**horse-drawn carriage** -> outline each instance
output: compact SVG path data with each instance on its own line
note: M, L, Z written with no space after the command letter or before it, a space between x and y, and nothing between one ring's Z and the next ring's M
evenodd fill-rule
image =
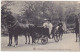
M15 45L19 44L18 43L18 35L20 34L24 34L24 35L29 37L29 44L30 42L30 35L32 38L32 43L39 43L38 42L40 39L42 44L47 44L48 42L48 38L50 38L49 31L49 29L47 28L41 27L41 26L29 25L29 27L23 27L17 26L13 28L9 28L12 29L8 32L10 32L9 35L9 44L11 44L12 44L11 40L12 42L12 36L14 33L15 41ZM60 37L58 36L60 35L58 31L59 30L55 30L57 29L53 27L51 34L53 39L54 37L55 42L58 42ZM26 35L26 33L29 33L29 35ZM27 37L26 36L26 38L27 38ZM27 43L27 40L26 41ZM37 39L37 42L36 41ZM10 42L11 42L11 43L10 43Z
M35 26L33 32L35 32L33 36L35 42L37 39L37 44L40 39L41 41L41 43L44 44L48 43L48 38L51 39L52 39L53 37L55 41L56 42L58 42L60 38L60 35L58 30L54 27L53 26L52 30L51 34L50 34L49 33L49 29L47 28L42 27L44 26ZM49 36L51 35L52 37L52 38ZM30 32L32 33L31 30ZM62 37L61 36L61 38L62 38Z
M18 45L18 35L23 34L24 34L26 38L26 44L27 42L27 37L26 36L28 36L29 38L29 42L30 44L30 35L32 38L32 43L35 43L35 40L39 39L38 40L40 39L42 44L44 44L48 43L48 38L50 38L49 32L48 28L40 27L41 26L36 26L33 24L34 25L29 24L29 25L25 27L26 26L22 27L24 26L20 26L20 24L14 17L9 15L9 17L8 15L5 19L6 22L4 23L8 24L6 26L10 28L7 28L9 33L9 42L8 46L11 46L12 44L12 38L14 35L15 45ZM52 36L56 42L58 42L60 37L60 34L58 32L60 31L57 31L53 26L52 33L51 32ZM29 33L29 35L26 35L26 33ZM23 23L23 25L24 25L24 24ZM29 27L28 28L28 26L29 26Z

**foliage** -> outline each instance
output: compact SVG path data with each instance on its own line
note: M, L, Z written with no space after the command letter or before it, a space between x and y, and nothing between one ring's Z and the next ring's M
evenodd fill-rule
M44 20L42 19L48 18L46 19L50 19L53 24L54 25L58 24L57 23L60 19L64 22L66 22L70 24L74 23L74 21L75 17L72 16L79 14L77 13L80 13L79 10L80 10L80 6L79 8L78 4L79 6L78 2L67 2L69 1L64 2L52 1L53 2L49 1L3 1L1 7L2 11L1 9L1 25L3 25L5 27L4 23L5 24L4 16L5 16L9 13L6 11L12 12L12 15L21 23L27 23L25 22L29 23L33 23L33 24L41 26L43 24ZM1 28L3 29L2 26ZM75 15L72 15L73 14Z

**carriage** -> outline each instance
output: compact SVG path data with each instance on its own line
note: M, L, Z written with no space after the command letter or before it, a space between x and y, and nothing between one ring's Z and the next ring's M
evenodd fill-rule
M48 37L50 39L54 38L55 42L58 42L59 40L59 34L58 30L56 30L54 26L52 29L52 30L51 34L52 38L50 37L48 28L44 28L43 26L35 26L34 29L34 33L35 31L34 37L33 37L37 43L38 43L38 42L40 39L42 44L47 44L48 42ZM36 40L37 40L38 41L36 41Z
M29 24L29 28L27 26L26 27L25 26L23 27L24 24L21 26L20 23L12 16L9 15L7 18L5 18L5 21L6 21L7 27L9 27L8 29L8 32L9 32L9 43L8 46L11 46L12 45L12 38L14 34L15 45L14 46L18 45L18 35L20 35L20 34L24 34L25 36L29 36L29 43L30 43L30 36L32 37L32 43L34 43L37 38L39 40L40 39L42 44L45 44L48 43L48 39L50 35L49 35L49 31L48 28L45 28L41 26L35 26L35 25L31 25L31 24ZM59 41L59 38L58 37L60 36L58 34L60 34L55 30L55 28L53 28L52 33L51 33L54 39L57 42ZM30 35L26 35L26 33L29 33ZM27 37L26 37L26 42L27 42ZM10 26L10 27L9 26Z

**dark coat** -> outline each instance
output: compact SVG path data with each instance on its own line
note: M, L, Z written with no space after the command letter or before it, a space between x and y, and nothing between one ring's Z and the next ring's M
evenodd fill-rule
M79 33L79 23L77 18L75 21L75 33Z
M59 33L63 33L63 29L62 28L63 24L61 22L57 25L59 26L58 31Z

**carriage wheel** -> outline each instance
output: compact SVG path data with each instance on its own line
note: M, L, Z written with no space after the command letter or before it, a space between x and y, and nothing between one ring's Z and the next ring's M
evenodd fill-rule
M48 38L43 38L42 40L41 38L41 43L44 44L48 43Z
M54 37L55 42L58 42L59 41L59 37L57 33Z

